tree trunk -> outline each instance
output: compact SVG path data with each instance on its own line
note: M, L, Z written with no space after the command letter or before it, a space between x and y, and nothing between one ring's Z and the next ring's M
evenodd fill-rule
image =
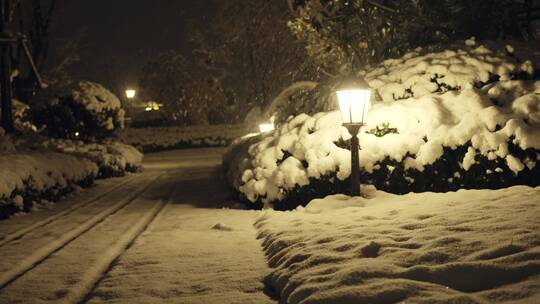
M0 68L0 87L1 101L1 121L3 129L8 133L13 132L12 101L11 72L11 57L10 53L11 45L11 37L9 34L7 27L10 10L10 0L0 0Z

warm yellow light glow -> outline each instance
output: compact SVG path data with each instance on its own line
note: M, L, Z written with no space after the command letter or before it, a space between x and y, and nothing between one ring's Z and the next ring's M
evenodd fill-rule
M260 124L259 127L261 133L268 132L274 130L274 125L271 123L262 123L264 124Z
M75 136L77 137L81 134L79 132L75 132Z
M369 103L371 96L371 89L349 89L347 90L342 90L336 91L343 123L358 123L362 124L365 122L368 110L369 110Z
M162 104L160 104L154 101L150 101L146 103L145 111L157 111L161 109Z
M130 99L134 98L136 94L136 90L132 89L127 89L125 92L127 98Z

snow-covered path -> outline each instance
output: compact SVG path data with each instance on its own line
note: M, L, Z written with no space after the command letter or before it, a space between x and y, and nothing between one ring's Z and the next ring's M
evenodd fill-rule
M102 181L95 187L43 210L0 222L0 303L192 303L274 303L264 294L262 279L269 271L253 226L257 212L222 208L231 204L227 200L228 192L216 172L221 158L221 149L199 149L167 152L147 156L144 173L118 179Z

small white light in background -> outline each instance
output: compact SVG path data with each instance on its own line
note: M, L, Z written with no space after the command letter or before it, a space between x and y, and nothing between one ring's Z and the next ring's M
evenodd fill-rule
M259 127L261 133L269 132L273 130L274 130L274 125L271 123L262 123L264 124L260 124Z
M136 94L136 90L132 89L127 89L125 92L127 98L130 99L134 98Z
M77 137L81 134L79 132L75 132L75 136Z

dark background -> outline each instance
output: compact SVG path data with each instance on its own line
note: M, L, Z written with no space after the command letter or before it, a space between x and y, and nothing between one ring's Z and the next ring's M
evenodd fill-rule
M186 34L186 19L197 19L204 22L212 13L212 0L161 0L157 1L143 0L94 0L92 1L59 1L51 29L52 35L47 65L53 66L71 52L76 52L79 57L79 63L77 68L70 71L75 78L92 80L101 83L109 84L113 90L120 91L127 86L135 86L140 74L140 69L152 56L160 52L173 49L180 50L188 56L191 52L191 47ZM63 50L67 41L75 42L77 50Z

